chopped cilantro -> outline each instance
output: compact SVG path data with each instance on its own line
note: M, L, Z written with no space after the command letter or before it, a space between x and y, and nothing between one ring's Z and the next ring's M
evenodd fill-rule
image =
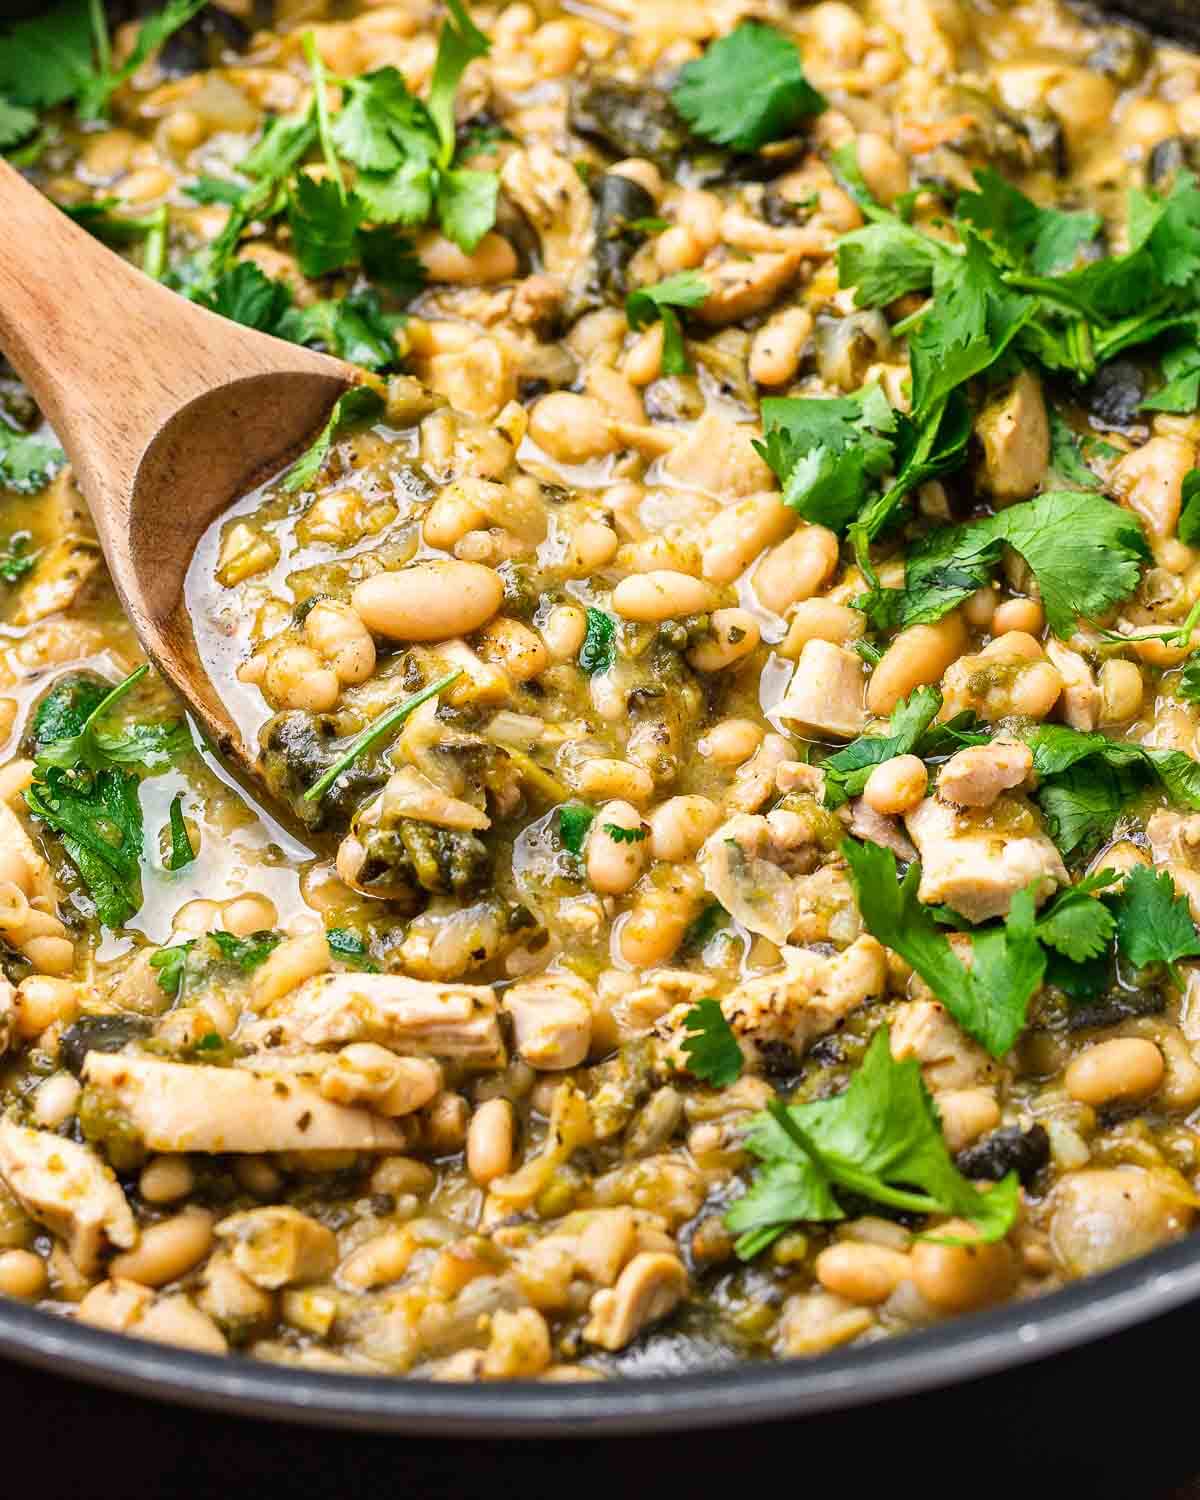
M379 972L379 967L371 957L363 938L351 929L335 928L327 931L326 935L328 948L334 958L356 969L366 972Z
M1048 411L1051 439L1051 467L1060 478L1072 487L1099 488L1099 480L1085 461L1080 440L1061 414L1052 409Z
M1180 959L1200 956L1200 939L1186 898L1178 893L1169 873L1138 866L1127 875L1116 903L1116 930L1119 949L1135 968L1142 969L1153 963L1164 963L1176 987L1183 988L1183 980L1176 966Z
M58 446L36 437L16 432L0 420L0 486L22 493L31 493L41 490L66 462L66 456Z
M140 868L143 840L143 823L138 791L138 776L118 769L68 771L54 765L36 778L24 794L29 810L60 837L64 850L78 870L92 898L100 920L110 928L120 927L134 915L141 904Z
M770 142L793 134L804 120L825 110L827 101L806 81L799 49L794 42L772 26L746 21L710 45L702 57L684 65L671 92L672 103L696 134L716 144L744 152L755 151Z
M1058 894L1046 907L1037 920L1036 929L1039 940L1073 963L1079 964L1099 958L1107 952L1116 928L1115 918L1105 903L1095 898L1095 893L1113 884L1118 878L1113 870L1105 870L1083 879Z
M193 938L177 945L161 948L151 956L149 962L151 967L157 970L157 981L160 988L169 996L175 999L180 993L184 981L188 954L195 948L196 942Z
M208 0L168 0L139 26L132 47L119 67L114 65L103 5L94 0L62 0L40 16L10 24L0 39L0 93L9 104L28 109L48 108L73 101L80 119L93 120L105 115L111 94L132 77L144 63L175 32L203 10Z
M991 246L1002 253L1014 266L1026 266L1041 276L1073 268L1081 252L1095 240L1103 224L1099 215L1089 211L1066 212L1041 207L990 168L975 171L976 190L963 193L958 200L955 214L988 236Z
M244 973L251 973L263 963L274 949L283 941L282 935L269 931L262 931L243 937L224 931L217 930L208 934L209 939L225 960L235 965Z
M595 815L595 810L581 802L568 802L559 807L558 820L559 839L563 847L572 854L578 856L582 854L584 842Z
M740 1077L744 1063L742 1051L718 1002L711 998L703 998L691 1007L684 1018L683 1024L686 1034L680 1048L687 1057L687 1069L693 1076L718 1088L723 1088L733 1083Z
M1190 546L1200 544L1200 469L1192 469L1185 475L1182 486L1182 504L1178 528L1179 540Z
M10 535L0 554L0 580L11 585L16 583L34 568L40 555L40 551L30 551L31 533L23 531L19 531Z
M683 271L652 285L639 288L629 293L626 300L627 321L632 329L640 329L656 321L661 321L663 326L662 370L666 375L684 374L689 368L680 322L675 308L693 308L703 303L709 294L708 283L696 271Z
M986 1242L1001 1239L1014 1222L1019 1202L1019 1182L1014 1172L983 1194L958 1172L948 1152L937 1111L914 1058L897 1063L891 1056L888 1028L881 1026L845 1092L830 1098L789 1106L777 1100L751 1121L744 1144L759 1161L749 1190L727 1212L724 1223L739 1236L735 1247L740 1259L752 1259L794 1223L838 1221L848 1215L838 1195L841 1191L895 1208L923 1214L946 1213L968 1219Z
M52 690L40 707L35 724L35 736L39 744L36 765L40 773L52 767L69 770L86 769L97 771L118 766L136 766L149 771L163 770L193 750L190 732L183 720L130 724L118 733L102 733L98 727L101 719L149 673L149 666L144 664L96 702L79 724L78 730L70 731L72 716L65 704L61 709L54 706L57 696L65 693L67 704L80 702L78 686L69 679Z
M579 652L578 663L582 671L591 676L609 671L615 662L616 652L615 643L616 623L613 617L596 608L588 607L586 611L586 633Z
M190 839L182 811L182 794L177 794L170 805L169 816L169 825L171 837L171 849L165 866L172 871L183 869L195 861L197 856Z
M619 844L631 844L643 841L647 836L647 830L644 826L636 828L626 828L610 823L605 823L602 830L615 842Z

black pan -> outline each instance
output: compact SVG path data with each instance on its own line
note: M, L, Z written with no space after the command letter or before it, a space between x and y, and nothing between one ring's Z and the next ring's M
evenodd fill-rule
M309 1372L240 1358L203 1355L113 1334L0 1299L0 1354L60 1375L71 1375L134 1394L247 1416L268 1417L312 1425L458 1438L545 1438L659 1433L819 1415L945 1387L1096 1342L1176 1309L1200 1296L1200 1239L1181 1241L1126 1266L1034 1301L1020 1303L865 1347L808 1360L747 1364L705 1373L571 1384L510 1383L489 1386Z
M943 1388L1096 1343L1200 1299L1200 1240L1199 1235L1059 1292L865 1347L807 1360L746 1364L703 1372L570 1384L515 1383L489 1386L317 1373L234 1357L214 1357L104 1332L0 1298L0 1354L58 1375L72 1376L125 1392L246 1416L267 1417L310 1425L436 1436L491 1438L569 1437L668 1432L819 1415ZM1123 15L1165 35L1200 46L1200 0L1109 0L1085 9ZM40 8L29 0L0 0L0 21Z

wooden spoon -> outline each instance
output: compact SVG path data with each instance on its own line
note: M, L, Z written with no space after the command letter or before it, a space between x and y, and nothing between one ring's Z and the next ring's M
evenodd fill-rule
M0 160L0 220L6 228L0 266L0 348L29 388L72 461L78 486L88 503L115 587L144 648L192 709L217 748L253 770L258 748L245 743L199 658L184 601L183 583L196 543L217 514L277 470L320 429L337 397L362 377L357 367L226 321L156 283L103 246Z

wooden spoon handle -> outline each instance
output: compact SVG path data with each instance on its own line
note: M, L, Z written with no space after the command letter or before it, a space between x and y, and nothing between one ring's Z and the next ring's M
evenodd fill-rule
M174 416L198 398L241 378L286 371L345 378L353 371L326 356L273 339L219 317L158 284L101 244L4 162L0 160L0 221L5 225L4 252L0 259L0 347L28 387L73 461L82 488L94 511L107 509L109 497L128 496L148 446Z

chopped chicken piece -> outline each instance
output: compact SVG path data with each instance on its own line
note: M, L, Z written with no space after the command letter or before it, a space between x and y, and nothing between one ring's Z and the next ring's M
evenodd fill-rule
M1046 655L1059 672L1063 682L1063 690L1059 705L1064 721L1073 729L1084 732L1094 731L1099 721L1101 693L1092 670L1083 656L1051 637L1045 645Z
M517 151L507 157L500 175L505 194L519 207L540 238L544 271L568 285L585 275L593 241L593 206L586 188L571 162L544 144Z
M586 1057L591 1041L594 993L588 984L571 973L542 974L516 983L502 995L503 1008L512 1017L516 1052L533 1068L545 1071L561 1070L577 1066Z
M82 1074L89 1088L102 1093L110 1110L125 1117L149 1150L162 1152L245 1153L328 1150L395 1151L404 1149L408 1138L396 1125L365 1109L344 1107L326 1100L315 1081L264 1065L229 1068L171 1063L154 1059L90 1052Z
M988 807L1004 792L1022 784L1032 769L1032 752L1023 743L998 739L984 745L967 747L950 757L941 768L937 777L937 793L942 800L960 806L979 808Z
M25 1128L10 1120L0 1121L0 1177L26 1212L64 1240L72 1260L84 1276L96 1272L102 1251L112 1245L126 1250L136 1244L138 1233L133 1214L112 1171L91 1148L49 1132Z
M959 1090L995 1083L1003 1070L979 1044L966 1035L942 1004L933 1000L914 1000L901 1006L890 1028L890 1048L895 1060L915 1058L920 1065L927 1085L934 1094L943 1090Z
M1143 521L1151 535L1158 538L1173 536L1176 532L1182 504L1183 481L1196 464L1197 452L1194 444L1176 436L1155 436L1142 446L1127 454L1114 466L1109 477L1112 490L1123 505L1135 512Z
M402 818L413 818L443 827L472 831L488 829L491 821L485 812L462 800L450 796L421 772L410 766L393 773L382 792L380 821L386 826Z
M716 412L708 412L694 423L681 442L675 445L663 465L665 475L671 483L710 494L724 504L772 489L775 483L772 472L753 446L753 441L762 436L759 428L743 423L736 423Z
M805 643L786 694L777 709L778 715L819 736L848 739L860 734L865 727L867 718L864 703L865 674L862 660L854 653L830 642L814 639Z
M736 1036L753 1059L763 1050L785 1047L801 1057L816 1040L834 1030L854 1009L885 991L887 976L885 949L872 936L860 936L845 952L831 957L798 947L784 947L782 969L747 981L722 998L720 1007ZM686 1063L681 1051L687 1007L681 1004L664 1018L656 1030L666 1044L666 1055L678 1067Z
M1050 435L1046 409L1039 378L1029 370L1023 370L1005 392L989 401L976 419L975 430L983 449L983 463L980 477L982 486L1001 506L1032 497L1044 477L1050 459Z
M908 861L916 858L916 850L906 835L899 819L879 812L870 806L862 796L851 803L851 815L850 831L855 837L891 850L902 860Z
M1044 831L1038 813L1024 797L1008 793L987 809L957 810L936 797L928 797L904 819L921 859L920 901L929 904L946 903L973 923L1008 914L1013 895L1035 882L1038 904L1070 880L1059 852Z
M397 974L349 974L321 975L273 1001L266 1013L273 1024L253 1033L267 1046L297 1042L317 1047L336 1042L374 1041L401 1054L452 1058L469 1067L484 1070L505 1066L506 1054L497 1019L497 1003L492 987L420 981Z
M337 1239L332 1230L311 1217L289 1206L268 1206L235 1214L216 1224L215 1233L228 1244L233 1265L255 1285L266 1291L324 1279L332 1273L338 1261Z

